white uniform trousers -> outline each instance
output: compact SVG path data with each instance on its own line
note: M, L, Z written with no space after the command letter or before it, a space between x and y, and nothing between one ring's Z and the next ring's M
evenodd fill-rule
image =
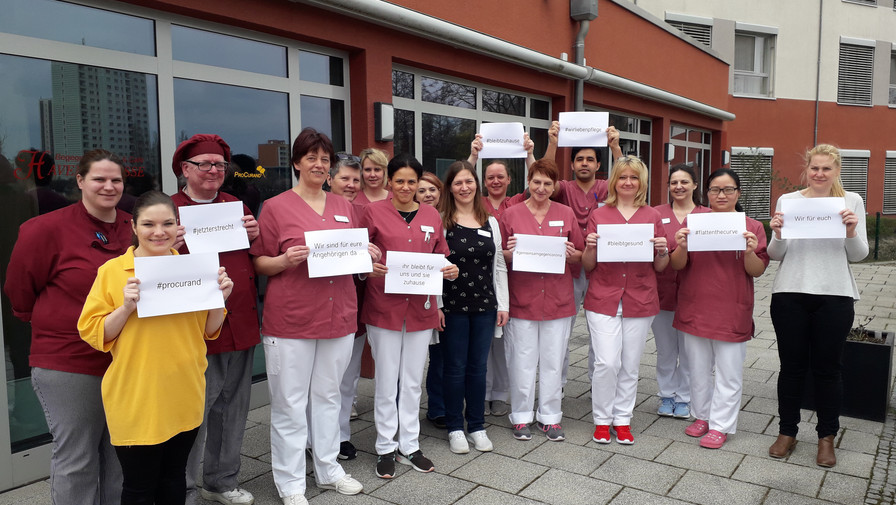
M657 353L656 376L658 387L658 393L661 398L673 398L674 402L681 403L690 403L690 381L687 356L684 350L684 333L672 327L674 316L674 311L660 311L653 321L652 326Z
M573 278L573 291L576 309L577 313L582 308L585 296L587 292L589 283L587 275L582 266L579 278ZM570 350L568 346L564 359L562 371L562 384L565 388L567 381L569 362L569 354ZM594 367L594 347L589 343L588 364L589 381L593 375ZM570 335L572 335L577 317L570 318ZM586 329L589 327L586 319Z
M636 400L640 360L650 325L654 317L625 318L620 315L608 316L586 310L592 347L595 351L594 372L592 378L592 412L595 425L627 426L631 424L631 419Z
M388 330L367 324L368 338L376 365L375 382L374 414L377 436L375 448L378 455L389 454L397 449L408 456L419 449L419 413L425 364L427 359L428 349L433 333L433 329L411 332L407 332L404 325L401 331Z
M350 426L351 416L351 410L355 400L360 376L363 350L366 338L362 337L358 337L353 339L353 345L351 353L351 357L340 385L341 405L339 417L340 441L349 441L351 437L351 430Z
M561 378L563 359L567 352L570 325L569 318L564 318L545 321L535 321L516 318L511 318L505 328L504 338L510 383L511 424L529 424L535 419L543 424L560 424L562 417L562 407ZM536 369L538 373L538 403L537 412L533 412L535 397Z
M487 364L485 401L501 401L508 402L509 398L509 375L505 347L505 338L492 338Z
M684 343L690 369L691 403L691 410L696 419L708 421L709 429L728 434L736 433L737 418L741 405L743 386L743 370L746 354L746 342L729 342L699 337L684 332Z
M320 484L331 484L341 479L346 474L337 460L340 444L338 419L341 402L339 387L349 361L354 337L353 333L344 337L329 339L289 339L263 336L269 390L271 398L271 462L274 481L280 496L304 495L306 486L305 449L309 431L308 420L310 418L312 436L310 442L316 479Z

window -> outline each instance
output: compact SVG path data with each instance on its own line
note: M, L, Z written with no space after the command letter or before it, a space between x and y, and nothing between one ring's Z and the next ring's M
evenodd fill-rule
M884 191L883 212L889 214L896 213L896 151L887 151L887 155L885 164Z
M846 3L854 3L866 5L871 6L877 6L877 0L842 0Z
M680 31L685 35L690 37L699 43L707 47L712 47L712 41L713 19L684 14L671 13L667 12L665 16L666 23Z
M773 96L772 75L774 60L776 35L772 34L744 32L738 31L735 36L734 84L733 89L734 94L757 96Z
M841 179L845 190L857 193L862 197L862 200L867 202L867 187L868 163L870 155L870 151L866 150L851 150L841 149Z
M173 58L176 60L260 73L282 77L286 77L286 51L285 47L204 30L200 30L176 25L171 25L171 33Z
M840 42L837 101L839 104L860 105L872 105L872 93L874 50L873 45L862 45Z
M755 219L766 219L770 217L771 188L771 177L773 162L773 148L754 148L732 147L730 167L739 175L741 192L739 201L747 215Z
M891 105L896 105L896 51L891 52L890 65L889 90L889 94L888 103Z
M712 133L687 127L673 124L670 128L670 142L675 148L674 157L669 163L670 167L680 163L693 163L698 176L701 180L697 183L702 185L712 170L710 163L712 144Z

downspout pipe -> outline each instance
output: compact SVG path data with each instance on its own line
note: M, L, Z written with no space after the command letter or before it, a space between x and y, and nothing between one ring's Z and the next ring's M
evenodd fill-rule
M438 42L572 80L582 79L596 85L606 87L651 100L667 103L717 119L730 121L735 118L734 114L697 101L629 80L589 67L569 62L439 19L390 3L378 0L289 0L293 2L304 4L345 15Z
M823 10L823 6L824 0L819 0L818 40L817 51L816 85L815 109L814 116L813 145L818 145L819 106L820 100L820 78L822 51Z
M585 39L588 33L590 26L590 20L583 20L579 22L579 30L576 37L574 49L575 64L585 68L585 59L584 55ZM574 101L575 111L584 111L584 79L576 79L575 84Z

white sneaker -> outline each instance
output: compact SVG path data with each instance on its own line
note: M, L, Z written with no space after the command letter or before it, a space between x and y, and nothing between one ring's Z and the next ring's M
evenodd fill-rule
M481 452L489 452L493 450L493 445L487 435L485 429L468 434L466 438L469 443L473 444L475 449Z
M283 505L308 505L308 502L304 495L298 494L297 495L293 495L282 498Z
M363 485L349 474L346 474L339 480L333 483L327 484L317 484L317 488L334 490L343 495L355 495L359 493L363 490Z
M232 490L219 493L209 491L203 488L200 488L200 493L203 499L210 501L215 501L224 505L252 505L254 502L254 496L248 491L240 488L236 488Z
M351 407L350 416L350 420L358 419L359 415L359 414L357 410L356 405L353 403Z
M450 449L453 453L460 454L464 454L469 453L469 445L462 430L450 431L448 435Z

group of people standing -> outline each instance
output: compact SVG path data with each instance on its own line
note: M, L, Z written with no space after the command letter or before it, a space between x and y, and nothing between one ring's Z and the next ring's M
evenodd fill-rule
M778 386L780 434L768 453L779 459L794 451L804 376L812 370L818 409L818 465L833 466L840 400L839 359L858 293L847 264L868 254L862 200L839 184L840 158L835 147L820 145L807 153L806 188L780 198L845 197L846 239L790 240L780 238L784 220L779 199L768 246L762 224L747 217L743 251L688 251L689 214L739 211L740 182L736 172L721 168L707 178L705 207L698 177L691 165L676 165L669 170L670 203L654 208L647 204L648 169L640 159L620 153L618 132L610 126L607 139L615 160L607 181L597 178L602 150L585 146L570 151L574 180L562 181L555 161L559 124L552 124L546 156L536 161L527 136L527 191L508 198L510 173L505 162L487 163L482 185L474 167L483 144L477 135L468 160L452 163L441 181L410 156L366 149L357 156L336 152L328 136L306 127L293 142L291 162L298 183L265 203L257 219L243 207L250 249L221 253L218 280L227 308L138 319L140 281L134 275L134 257L189 254L177 216L179 207L239 200L220 190L232 160L229 146L217 135L196 135L178 146L171 168L186 183L173 198L152 190L137 198L132 216L116 208L123 193L125 166L115 154L100 149L84 154L77 175L82 201L26 222L21 228L4 285L17 317L32 323L31 378L52 434L51 487L54 503L192 503L197 495L225 504L251 504L255 498L237 483L255 344L263 343L271 405L271 462L275 485L285 505L305 504L306 452L310 455L317 486L351 496L364 489L338 462L356 457L350 427L366 335L376 364L374 412L378 477L393 478L397 462L428 473L436 466L420 449L420 403L424 382L428 391L428 419L446 430L451 452L492 451L484 416L508 414L516 440L531 440L533 429L553 441L564 441L562 401L569 356L568 341L577 311L583 306L590 336L589 368L595 443L634 444L631 428L641 355L651 326L657 344L658 415L695 420L683 431L716 450L735 432L741 400L746 343L753 335L753 279L763 274L770 258L782 261L771 302L781 364ZM310 277L306 231L352 229L368 230L371 274ZM445 255L442 296L385 293L386 257L396 251ZM599 225L652 224L652 262L599 262ZM518 234L558 237L565 242L565 270L557 275L513 269ZM268 277L260 334L255 275Z

